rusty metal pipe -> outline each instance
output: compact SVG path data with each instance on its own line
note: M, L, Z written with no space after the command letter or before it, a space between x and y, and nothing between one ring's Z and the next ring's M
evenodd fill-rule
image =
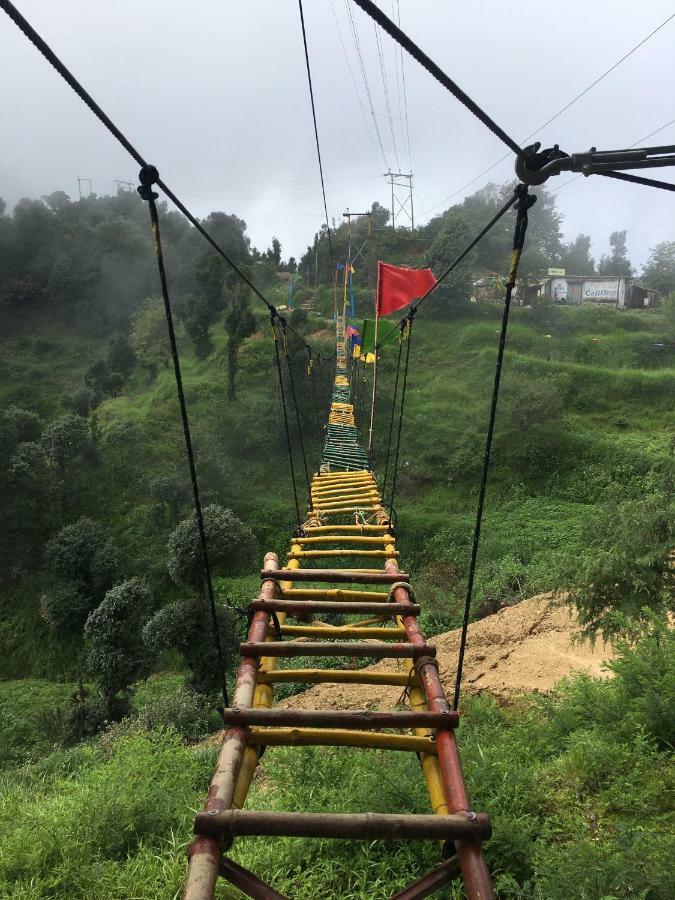
M348 641L313 642L307 641L268 641L266 642L245 642L240 645L242 656L249 657L337 656L382 658L416 658L425 656L434 657L436 650L434 645L411 643L384 643Z
M452 857L435 867L421 878L412 883L408 887L392 896L389 900L418 900L430 896L458 875L460 870L457 855Z
M455 737L453 731L444 731L437 735L436 744L438 761L441 768L447 802L451 813L458 813L470 809L469 799ZM469 900L494 900L494 892L490 875L480 843L473 841L458 840L455 844L467 893ZM450 709L440 678L437 666L429 661L417 667L417 674L427 699L428 710L438 712ZM402 619L410 642L422 646L426 641L416 618L407 616ZM392 592L395 602L404 604L410 602L408 589L399 586ZM393 576L397 574L396 560L392 558L385 563L385 570Z
M407 573L399 572L392 574L386 572L368 573L345 570L323 569L280 569L274 576L279 580L294 581L310 581L336 583L383 584L392 584L398 581L409 582L410 578ZM261 578L267 577L264 569L261 573Z
M231 807L237 779L246 747L247 732L242 728L234 726L226 731L204 808L205 814L216 814ZM188 872L183 900L212 900L220 866L221 854L220 844L212 837L198 836L190 847ZM258 665L258 659L251 657L246 657L241 660L237 675L233 702L238 706L244 708L251 706L256 685ZM258 642L266 641L270 615L261 611L254 614L248 633L248 640ZM262 582L260 592L262 597L272 600L278 589L276 580L268 578ZM274 573L279 569L278 557L273 553L268 553L264 560L264 573Z
M449 815L383 814L373 813L355 814L272 812L230 809L217 813L199 812L195 820L195 827L198 833L229 841L238 836L284 836L288 837L353 839L357 840L402 839L418 840L429 839L449 840L488 838L492 830L487 815L470 812Z
M250 608L256 611L269 609L278 612L285 612L290 615L302 615L318 613L357 614L376 614L383 617L401 615L417 616L421 613L419 605L409 604L404 605L393 603L387 604L386 600L371 602L331 601L304 601L284 600L262 601L257 600L250 603Z
M420 727L436 729L456 728L459 722L459 714L453 711L434 713L426 711L398 711L394 712L366 710L317 710L277 709L240 709L233 708L224 710L225 723L232 726L247 727L252 725L265 726L286 726L342 728L353 729L408 728Z
M288 900L288 898L276 891L251 872L229 858L225 857L221 860L220 874L228 881L249 897L259 900Z

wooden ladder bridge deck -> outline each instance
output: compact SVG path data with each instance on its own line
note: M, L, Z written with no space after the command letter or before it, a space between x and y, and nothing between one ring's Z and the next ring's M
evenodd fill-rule
M224 714L226 730L205 806L196 816L185 895L186 900L211 900L220 875L251 898L282 898L282 894L225 855L235 839L255 835L371 840L440 840L443 850L440 864L391 899L408 900L429 896L461 874L469 900L486 900L494 895L481 843L491 835L488 816L472 811L464 782L455 733L460 716L449 707L439 676L435 647L426 641L418 622L420 607L415 600L408 574L400 570L396 539L356 426L345 357L344 324L338 323L337 366L321 468L312 480L307 522L293 538L283 567L275 552L265 555L259 597L250 604L250 626L241 654L232 705ZM272 746L326 745L416 753L432 806L430 815L381 814L331 814L318 811L259 812L245 810L246 797L263 749ZM406 691L409 709L392 711L273 708L275 683L308 685L326 683L399 685ZM402 660L402 671L277 667L280 658L335 657L378 660L392 658ZM348 624L336 625L316 618L333 614L349 618Z

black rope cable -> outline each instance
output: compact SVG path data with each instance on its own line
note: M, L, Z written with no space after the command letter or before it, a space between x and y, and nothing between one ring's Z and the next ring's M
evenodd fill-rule
M515 285L518 267L528 225L528 211L536 201L536 196L528 194L528 187L522 184L516 188L517 200L517 218L514 233L513 248L507 282L505 300L501 326L488 425L482 468L476 517L468 575L462 628L454 692L453 709L458 710L462 675L476 567L481 532L482 520L500 385L512 292Z
M289 464L296 512L297 525L299 532L302 528L302 520L296 482L296 478L287 408L279 348L279 340L276 321L281 316L274 310L271 314L271 324L273 335L275 352L275 356L283 415L286 440L289 460Z
M282 332L284 354L286 359L288 373L298 433L302 459L307 487L308 496L311 506L311 487L307 464L302 425L301 422L292 364L288 348L288 344L286 332L287 326L286 320L282 317L280 317Z
M335 261L333 249L331 232L328 213L323 169L315 105L312 79L310 65L306 32L302 0L298 0L307 73L312 113L316 146L321 183L327 230L332 269L335 270Z
M395 417L395 411L397 399L403 346L403 328L401 325L401 338L399 342L395 381L394 389L391 407L391 413L388 436L386 458L382 492L382 497L384 498L387 486L390 460L391 447Z
M148 202L149 212L163 300L174 371L175 381L181 416L192 489L204 573L212 622L213 639L216 649L222 684L222 693L224 708L229 706L226 678L226 664L218 626L215 597L212 580L200 494L186 402L183 386L179 354L176 339L161 241L158 213L155 201L158 196L151 187L158 181L158 172L154 166L144 165L139 174L140 186L138 190L141 197Z
M322 455L321 420L317 398L314 369L314 361L312 357L311 349L307 347L308 353L308 376L311 383L311 387L313 404L316 421L316 435L318 450L318 459L320 460Z
M406 350L400 407L395 459L392 478L392 486L389 505L390 511L390 518L394 516L395 512L394 504L397 482L399 458L400 447L405 400L408 376L412 328L416 311L411 309L407 317Z
M379 8L372 0L353 0L362 10L374 20L404 49L497 137L519 157L525 159L526 155L523 149L470 97L435 63L390 19Z
M141 168L148 167L146 160L126 136L115 124L45 41L18 10L10 0L0 0L0 8L5 12L21 31L66 82L90 110L125 149ZM270 313L276 308L267 299L260 290L239 266L218 243L162 179L158 177L155 183L202 236L265 305ZM288 326L290 331L303 340L292 327Z
M669 191L675 191L675 184L665 182L640 176L633 175L625 172L608 171L597 173L605 177L612 178Z
M431 288L420 298L410 306L410 311L416 311L419 307L439 286L448 276L468 255L475 247L488 233L514 204L518 200L515 192L464 249L442 273ZM398 328L406 321L408 314L407 312L399 321L392 326L382 339L378 341L378 347L381 347L394 332Z

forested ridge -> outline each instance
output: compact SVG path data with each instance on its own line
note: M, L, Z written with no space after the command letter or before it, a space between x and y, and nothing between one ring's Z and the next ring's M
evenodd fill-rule
M0 890L15 897L168 896L179 889L190 816L213 759L211 750L192 746L217 726L217 672L203 593L188 477L146 206L134 192L72 201L60 191L0 215L0 439L3 527L0 536L0 736L3 744L0 816L11 852L0 864ZM672 546L675 240L654 247L641 279L662 293L658 312L539 306L513 310L473 612L478 618L542 590L569 590L586 633L626 641L612 684L575 680L544 701L527 701L511 716L483 697L469 705L466 742L472 791L493 817L497 839L488 847L502 896L570 897L583 871L585 897L668 897L667 858L673 842L666 813L672 743L667 710L674 693L672 634L664 624L673 599L668 554ZM178 214L162 206L160 216L223 632L233 650L246 630L240 609L257 590L256 572L264 551L283 548L294 518L268 315ZM424 596L423 628L430 634L459 625L501 308L496 304L468 302L474 279L505 274L513 222L504 220L418 314L402 452L399 547ZM204 225L278 307L294 299L288 322L317 352L332 353L332 267L325 227L296 262L273 237L267 250L253 248L241 218L214 211ZM489 186L415 231L390 230L387 211L373 203L373 259L443 268L502 203L510 186ZM534 277L559 264L576 274L631 274L624 230L611 233L606 254L594 261L586 235L565 243L554 199L541 188L520 270ZM341 896L365 897L363 882L387 862L372 847L354 861L321 855L312 884L297 881L306 849L299 845L275 862L293 896L317 897L337 871ZM31 827L61 828L64 836L50 845L27 839L25 823L11 821L18 795L36 796L48 792ZM289 335L302 419L309 434L318 436L303 342ZM382 461L386 412L393 391L394 352L384 349L378 402L374 468ZM324 774L325 804L346 770L333 754L307 749L302 766ZM372 311L363 262L354 275L358 317ZM301 766L275 800L282 809L289 792L302 804L306 784ZM349 235L343 224L332 235L335 256L344 258ZM91 804L112 808L95 827L82 812ZM369 784L379 765L350 758ZM403 850L402 877L425 864ZM365 238L368 222L362 217L351 226L354 242ZM112 837L116 813L125 821L124 837ZM121 789L130 771L137 798ZM308 449L313 468L319 453L314 439ZM256 842L246 852L264 855Z

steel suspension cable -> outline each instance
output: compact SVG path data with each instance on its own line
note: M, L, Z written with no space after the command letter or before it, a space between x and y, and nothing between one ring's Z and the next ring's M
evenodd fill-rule
M624 172L617 172L610 171L606 172L601 172L597 174L607 177L656 188L669 191L675 191L675 184L662 181L634 175Z
M284 318L281 318L283 345L284 353L286 360L291 392L294 408L303 465L307 487L308 497L311 501L311 488L307 464L303 433L301 422L294 377L288 346L287 333L286 335L287 324Z
M464 660L478 551L480 540L484 503L485 499L496 416L512 292L516 282L518 267L528 225L528 211L536 201L536 196L529 194L527 186L521 184L516 188L517 202L517 218L514 233L513 248L507 282L494 379L480 484L478 501L469 568L454 693L453 709L458 709Z
M411 309L406 319L406 350L399 416L394 467L393 466L392 485L389 507L390 509L390 518L395 515L395 511L394 502L396 490L398 473L399 455L404 411L406 392L408 377L412 329L414 318L416 311Z
M179 404L191 482L203 569L211 615L213 636L219 666L224 709L229 706L226 678L226 663L219 631L215 598L208 552L204 520L186 402L183 385L179 354L176 339L162 247L157 207L155 201L158 196L152 188L158 179L157 169L153 166L143 166L139 174L140 186L138 190L141 197L148 202L155 252L158 268L174 371L175 382Z
M297 490L296 478L287 408L281 363L279 345L279 338L277 329L276 320L280 318L275 309L271 314L271 324L273 335L275 353L275 357L283 415L284 425L288 454L291 479L293 491L298 532L302 530L302 520L298 495Z
M384 499L387 485L390 460L391 447L395 415L395 411L397 399L403 346L403 328L401 325L396 371L394 390L391 408L391 413L388 436L385 468L382 491L382 496Z
M317 398L314 369L314 362L312 356L311 349L308 349L308 374L311 384L312 397L315 416L316 418L316 436L318 448L318 458L320 461L322 454L321 420Z
M306 66L310 96L315 138L325 214L326 223L332 268L335 269L335 259L333 249L331 232L328 213L323 169L318 129L313 87L310 65L306 32L302 0L298 0Z
M372 0L353 0L360 8L378 24L404 49L460 102L471 112L496 136L520 158L527 158L524 150L467 94L434 62L390 19L383 12Z

